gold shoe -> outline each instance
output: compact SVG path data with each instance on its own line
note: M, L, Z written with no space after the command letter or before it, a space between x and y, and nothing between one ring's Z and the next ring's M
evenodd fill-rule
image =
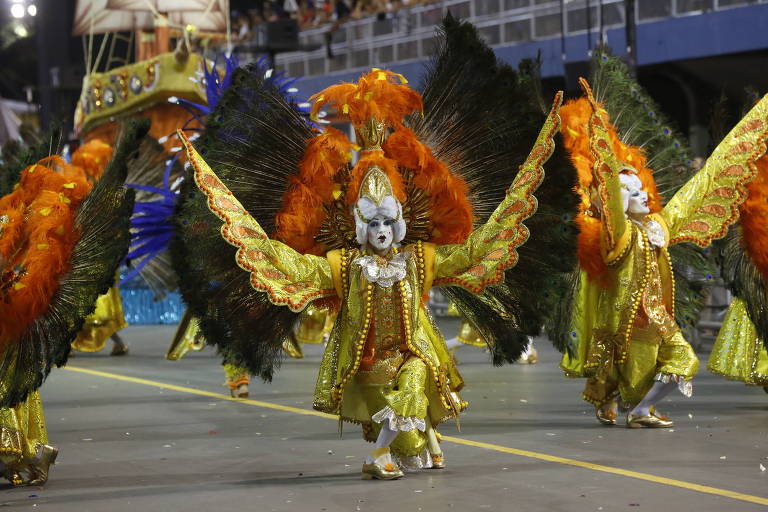
M249 398L249 390L247 384L241 384L235 389L230 390L232 398Z
M674 422L670 420L661 418L657 416L650 414L646 416L635 415L631 413L628 413L627 420L627 428L666 428L674 426Z
M25 485L25 483L21 476L17 471L13 470L9 470L4 473L3 476L5 478L9 481L11 485L15 487Z
M595 414L597 419L602 425L611 426L616 425L617 421L617 414L613 410L603 411L601 407L597 406L595 410Z
M58 449L49 445L42 445L41 454L35 459L37 460L29 465L30 473L30 478L29 485L42 485L46 483L48 479L49 471L50 466L55 464L58 453Z
M444 456L441 454L437 455L433 454L430 454L432 462L431 470L432 469L445 469L446 465L445 463Z
M392 480L402 478L404 475L402 471L393 464L391 463L381 466L375 463L369 464L363 464L362 471L362 479L367 480L373 479L384 480Z

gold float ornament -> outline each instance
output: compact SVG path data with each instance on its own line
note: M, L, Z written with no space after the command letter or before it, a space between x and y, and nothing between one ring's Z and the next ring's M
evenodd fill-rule
M118 118L129 116L160 103L166 102L170 97L174 96L198 103L207 103L205 84L198 78L205 70L205 61L203 57L192 53L180 59L175 53L164 53L151 59L120 67L101 73L92 73L84 78L83 91L75 109L75 129L77 133L86 133L102 123L113 121Z

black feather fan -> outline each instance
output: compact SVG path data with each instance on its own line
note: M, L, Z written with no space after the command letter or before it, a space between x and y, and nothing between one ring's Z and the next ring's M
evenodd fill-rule
M81 235L71 254L71 270L64 275L46 313L36 319L18 339L9 341L0 366L0 379L3 383L0 407L10 407L22 401L33 391L40 387L54 365L61 366L66 363L72 342L80 330L86 317L94 311L96 299L113 285L116 271L127 250L129 241L129 220L133 207L134 193L124 187L127 165L136 155L136 147L149 128L148 122L133 121L125 125L112 158L103 175L77 210L75 224Z

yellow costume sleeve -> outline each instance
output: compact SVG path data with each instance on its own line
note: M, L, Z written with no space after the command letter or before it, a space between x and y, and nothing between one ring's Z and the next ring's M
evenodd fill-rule
M681 188L662 210L662 216L666 222L671 238L670 243L691 242L701 247L706 247L714 240L724 236L729 226L738 219L739 207L748 194L745 186L757 175L756 161L766 153L766 142L768 138L768 96L764 96L723 140L714 151L701 170Z
M563 96L558 92L551 110L537 138L535 145L520 169L505 197L486 223L474 230L463 244L442 245L436 248L434 259L434 286L461 286L474 293L482 293L486 286L503 280L505 270L516 265L518 258L517 248L528 240L529 232L523 222L536 212L538 205L534 193L544 178L544 164L550 157L554 148L554 137L560 126L559 109Z
M592 112L589 122L589 146L594 158L593 176L597 184L597 189L602 219L601 248L604 260L609 265L616 263L626 253L631 241L632 230L626 215L621 193L620 172L626 168L616 157L613 151L611 140L606 126L609 120L603 115L605 111L598 105L586 80L581 78L580 82L592 107Z
M185 146L189 160L194 169L194 178L197 185L207 197L209 209L224 222L221 231L223 238L237 249L236 261L241 268L250 273L250 282L254 289L267 293L269 300L274 304L287 306L294 312L302 311L312 300L336 294L332 277L331 266L327 258L310 255L303 255L281 242L269 239L263 229L219 179L180 131L179 136Z

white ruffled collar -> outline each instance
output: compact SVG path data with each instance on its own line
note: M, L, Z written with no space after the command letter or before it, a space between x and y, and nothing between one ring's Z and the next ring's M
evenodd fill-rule
M368 281L379 285L386 288L401 280L405 277L407 264L412 254L411 252L398 252L393 255L391 251L387 258L375 255L366 255L356 258L353 263L361 266L363 275Z
M641 223L633 219L630 220L640 227L644 231L652 245L661 248L665 247L667 243L664 229L658 221L654 219L649 219L646 217Z

